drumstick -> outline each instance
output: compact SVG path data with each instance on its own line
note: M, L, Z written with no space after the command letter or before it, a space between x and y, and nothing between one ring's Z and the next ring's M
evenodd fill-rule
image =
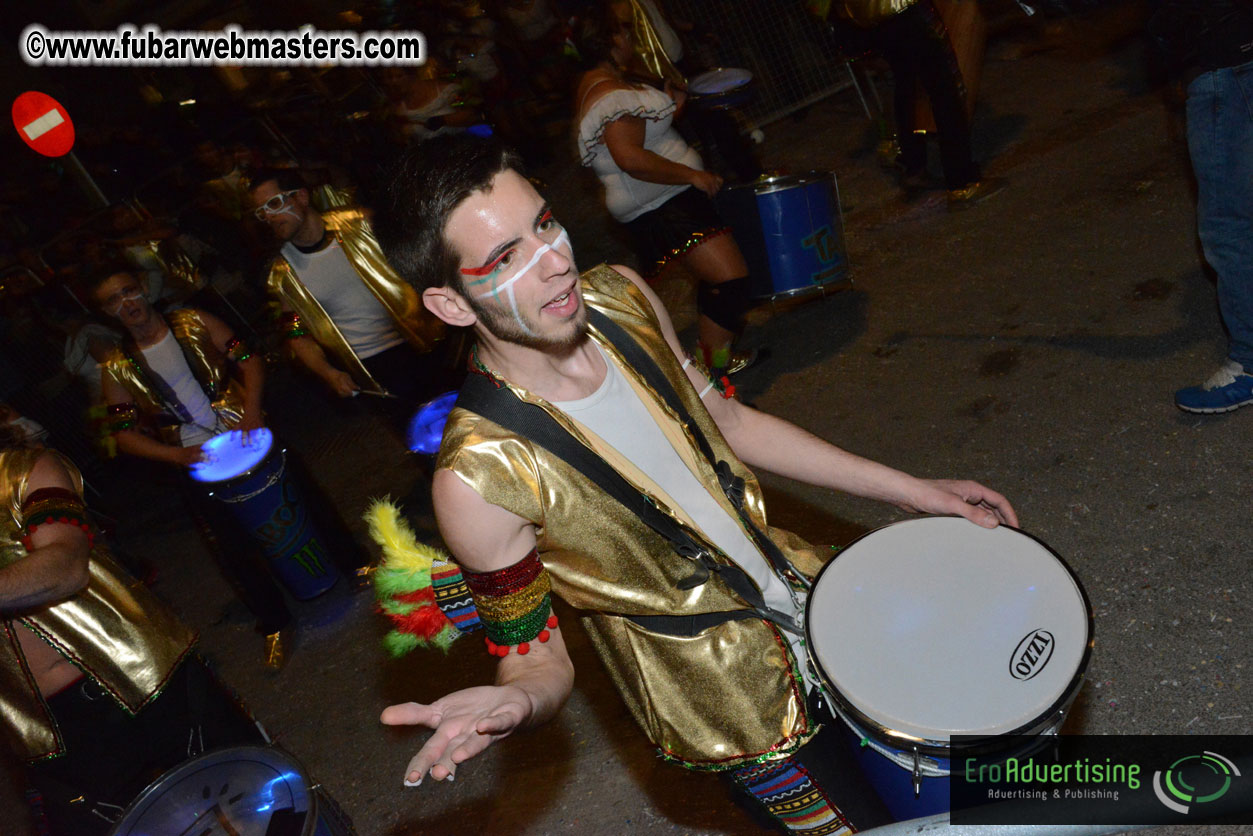
M393 399L400 399L397 395L384 391L362 390L356 390L354 393L354 397L361 394L377 397Z

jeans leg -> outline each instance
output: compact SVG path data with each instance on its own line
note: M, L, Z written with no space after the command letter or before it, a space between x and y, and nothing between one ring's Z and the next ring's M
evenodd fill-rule
M1216 272L1219 307L1230 338L1228 356L1253 373L1253 61L1242 65L1204 73L1188 85L1187 122L1188 146L1198 186L1198 233L1206 260Z

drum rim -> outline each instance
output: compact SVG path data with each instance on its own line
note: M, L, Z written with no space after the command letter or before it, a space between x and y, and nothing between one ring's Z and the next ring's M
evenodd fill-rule
M732 187L739 188L746 186L754 187L754 193L759 196L769 194L815 183L823 182L829 179L834 187L836 177L835 172L814 169L805 172L762 178L752 182Z
M741 92L745 88L752 83L755 77L751 70L747 68L719 66L705 70L688 80L688 93L692 98L709 99L725 96ZM727 71L733 71L748 74L743 82L727 90L707 93L700 93L691 91L691 84L703 77Z
M279 447L271 435L272 441L269 451L250 468L240 473L222 480L212 481L193 479L200 485L204 486L211 491L223 490L239 482L255 475L275 456L285 456L286 448ZM225 435L239 430L229 430L219 435Z
M117 836L118 828L127 823L127 818L137 812L145 802L178 773L211 756L232 753L257 757L262 753L269 754L277 753L288 761L287 767L293 767L304 783L308 797L305 826L302 836L311 836L316 830L318 819L317 785L302 762L287 750L275 744L242 744L213 748L171 767L151 782L127 805L109 831L109 836Z
M950 758L953 752L973 753L996 748L994 742L1003 737L1015 735L1034 735L1047 726L1055 713L1065 714L1077 696L1084 680L1094 645L1094 620L1090 599L1077 573L1052 547L1027 531L1002 523L1001 526L1033 540L1053 556L1068 574L1079 592L1086 616L1087 641L1075 673L1057 698L1047 708L1025 723L1006 732L981 736L956 748L948 741L915 737L893 729L870 717L856 707L834 686L816 656L811 636L811 608L806 605L804 625L806 656L824 694L855 719L862 731L888 746L900 746L903 751L914 751L931 756ZM965 519L955 515L930 515L891 523L867 532L853 539L819 570L811 585L811 595L823 576L848 548L880 531L900 525L930 519Z

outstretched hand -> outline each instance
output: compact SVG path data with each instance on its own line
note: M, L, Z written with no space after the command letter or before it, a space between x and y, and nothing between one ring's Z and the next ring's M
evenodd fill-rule
M993 528L1002 523L1017 527L1018 523L1016 514L1009 502L1003 495L976 482L967 480L935 480L925 479L920 481L920 491L897 505L910 513L924 513L958 515L986 528Z
M407 766L405 781L406 786L418 786L428 773L436 780L453 780L457 765L484 751L490 744L507 736L527 721L533 713L531 699L522 688L507 685L473 687L451 693L428 705L411 702L389 706L381 713L381 722L387 725L416 725L429 727L435 731Z

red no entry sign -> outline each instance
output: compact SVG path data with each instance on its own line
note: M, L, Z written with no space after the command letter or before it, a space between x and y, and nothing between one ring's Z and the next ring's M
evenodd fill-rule
M52 97L37 91L27 91L16 98L12 107L13 123L23 141L35 151L49 157L63 156L71 151L75 138L73 123L64 107Z

